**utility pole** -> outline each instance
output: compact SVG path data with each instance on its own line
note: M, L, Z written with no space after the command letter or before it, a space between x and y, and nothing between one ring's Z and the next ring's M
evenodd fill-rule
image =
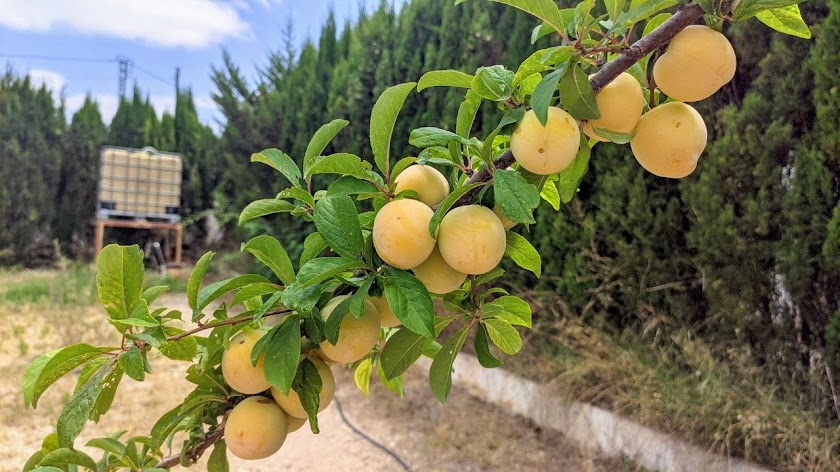
M180 90L180 67L176 67L175 76L175 83L176 101Z
M131 61L126 57L118 56L119 72L119 97L121 101L125 97L127 80Z

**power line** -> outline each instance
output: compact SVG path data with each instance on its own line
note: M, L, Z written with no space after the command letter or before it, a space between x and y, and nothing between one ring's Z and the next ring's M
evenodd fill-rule
M141 72L150 77L170 86L174 86L174 83L170 80L165 79L155 74L140 66L135 62L132 61L133 68Z

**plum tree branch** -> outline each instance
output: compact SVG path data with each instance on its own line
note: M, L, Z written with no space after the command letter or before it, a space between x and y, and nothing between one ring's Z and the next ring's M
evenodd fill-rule
M238 318L233 318L213 323L209 323L181 333L180 334L167 337L166 341L170 342L179 340L197 333L208 329L212 329L221 326L232 325L251 321L254 319L255 315L253 316L249 316ZM282 314L290 313L293 310L287 309L282 309L280 310L270 311L265 313L262 317L267 317Z
M224 435L224 428L221 427L208 434L190 450L183 452L190 461L194 462L212 445L221 439ZM154 467L159 468L168 469L181 463L182 454L177 454L163 459Z
M615 58L605 64L590 80L590 84L596 93L646 55L669 43L674 36L703 17L705 12L698 4L692 3L682 7L672 16L649 34L643 37L625 49ZM467 185L491 180L493 170L508 168L516 159L509 148L494 161L492 168L484 168L476 172L466 181ZM455 205L462 205L474 198L479 189L473 189L460 198Z

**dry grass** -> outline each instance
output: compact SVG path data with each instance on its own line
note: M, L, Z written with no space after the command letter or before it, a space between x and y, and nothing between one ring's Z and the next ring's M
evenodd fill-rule
M840 471L840 425L831 422L804 408L780 386L766 382L759 369L736 369L718 362L704 342L683 331L657 342L656 347L639 342L637 336L612 336L577 319L560 315L553 307L541 305L539 317L543 322L527 337L525 354L509 360L513 368L555 386L562 395L584 402L599 404L638 422L676 435L721 454L742 457L786 471Z

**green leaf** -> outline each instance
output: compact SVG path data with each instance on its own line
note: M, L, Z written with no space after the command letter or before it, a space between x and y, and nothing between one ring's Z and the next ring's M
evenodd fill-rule
M118 357L118 363L129 377L138 381L143 381L145 377L144 363L143 355L139 349L135 346L126 351L123 351Z
M266 301L260 305L258 309L255 310L252 321L255 322L259 321L271 308L273 308L282 297L283 291L277 291Z
M256 218L276 213L291 212L297 208L294 204L285 200L269 199L259 199L250 203L244 208L240 214L238 222L240 226L246 222Z
M370 182L365 180L361 180L355 177L349 176L344 176L332 182L328 188L327 195L351 195L377 192L379 190Z
M633 6L627 11L620 14L616 20L614 29L626 28L635 23L649 18L658 12L664 9L669 8L677 4L677 0L650 0L638 5Z
M294 315L286 318L279 326L275 333L268 342L265 349L264 369L267 380L285 395L288 395L297 371L301 347L300 328L301 317Z
M403 376L399 376L389 379L385 376L381 363L377 364L377 370L381 383L387 388L397 394L401 399L404 395L403 386Z
M354 380L358 388L365 396L369 395L370 381L373 366L371 357L360 362L357 366L354 372Z
M433 238L436 238L438 226L445 215L449 210L460 198L471 190L485 184L483 183L475 183L473 184L466 184L457 188L448 195L438 206L430 222L429 230L430 234Z
M511 94L514 76L513 72L506 69L501 64L489 67L481 67L477 69L476 74L472 80L471 89L482 98L495 101L503 101L509 99Z
M261 275L255 274L247 274L216 282L206 286L199 292L198 299L198 308L202 310L215 300L224 295L245 286L255 283L269 283L270 281Z
M373 276L369 276L362 280L357 291L351 296L351 303L349 309L352 314L357 318L361 318L363 315L365 307L365 300L367 299L368 293L375 279Z
M542 125L546 126L548 114L548 108L551 106L553 97L561 77L565 71L565 67L556 70L546 75L535 88L531 98L531 104L536 116Z
M55 467L73 465L85 467L90 470L98 470L95 461L88 455L83 452L74 450L66 447L62 447L46 454L41 460L39 464L39 468L34 470L56 470L61 471L62 469Z
M72 447L75 439L81 432L90 415L96 401L102 389L102 380L104 376L104 371L100 371L79 389L74 394L65 406L59 416L57 424L57 431L59 443L62 447Z
M577 191L581 181L588 171L588 167L591 151L588 144L582 142L582 144L574 160L571 165L562 171L559 175L558 188L562 202L567 203L571 201Z
M496 2L511 6L526 12L538 18L555 31L562 33L565 32L569 25L570 19L564 16L553 0L491 0ZM456 4L464 1L466 0L457 0Z
M742 21L757 15L760 11L765 11L796 5L803 2L805 0L741 0L733 13L733 21Z
M420 335L428 337L434 337L434 319L435 311L431 296L423 283L408 272L390 267L386 271L385 285L384 289L387 302L397 319L408 329Z
M331 174L350 175L362 179L370 179L371 164L363 160L359 157L350 153L337 153L329 155L315 158L305 177L308 179L310 175L327 174Z
M491 341L503 352L509 355L517 354L522 347L522 340L517 330L509 323L503 320L495 318L481 320L485 327L486 327Z
M595 127L594 129L595 133L602 137L607 139L611 142L618 144L626 144L630 142L635 135L635 130L628 133L615 132L602 128Z
M397 177L406 169L417 162L417 157L406 157L399 160L392 169L390 179L393 183Z
M198 261L189 278L187 285L187 297L189 306L195 311L199 311L198 302L198 295L202 282L203 278L212 259L215 253L211 251L204 254Z
M560 196L556 185L554 181L547 181L543 187L540 193L540 197L552 206L555 211L559 211L560 201Z
M435 87L451 87L470 88L472 82L473 76L469 74L456 70L448 69L450 70L438 70L425 73L420 79L417 84L417 91L420 92L426 88Z
M125 445L115 438L109 437L104 438L94 438L87 442L85 446L100 449L104 451L121 457L125 452Z
M354 269L366 267L362 261L341 257L322 257L311 260L301 267L298 273L297 281L283 292L284 294L293 288L298 289L314 285L324 281L340 273ZM285 301L284 305L289 306Z
M511 258L518 266L530 271L538 278L541 274L541 258L538 251L531 244L526 238L512 231L508 231L506 243L505 255Z
M511 324L531 328L532 326L532 311L530 305L519 297L509 296L503 296L493 301L482 306L482 310L485 316L489 318L497 318L505 321Z
M276 170L288 180L293 186L300 187L301 172L296 163L285 153L275 148L271 148L251 155L251 162L258 162L269 166Z
M276 199L287 199L291 198L302 202L311 207L314 207L315 202L313 196L306 190L302 188L296 187L291 187L283 190L277 195Z
M143 253L138 246L122 246L111 244L102 249L97 260L96 284L100 302L111 319L124 319L129 317L131 309L141 298L144 273L143 258Z
M479 323L474 340L474 350L481 366L487 368L495 368L500 366L504 363L494 356L490 350L489 345L487 330L484 325Z
M333 138L345 127L350 123L346 120L342 119L337 119L321 126L315 133L308 144L304 154L304 173L306 173L314 158L321 155Z
M390 173L390 147L392 135L397 117L408 95L414 88L417 83L409 82L390 87L383 92L377 100L371 112L370 125L370 141L376 165L386 176Z
M419 359L429 339L407 329L402 328L389 337L380 355L380 363L383 369L383 373L387 379L392 379L401 375L412 365Z
M299 262L299 266L302 266L319 255L322 251L328 247L328 244L321 234L317 232L314 232L308 235L304 241L303 248Z
M81 343L54 350L41 356L30 365L24 374L23 387L24 402L26 406L37 407L38 400L45 390L60 378L86 362L112 350L108 348L96 347Z
M311 431L316 434L319 433L317 415L319 408L320 398L320 394L322 387L322 380L316 366L308 359L304 359L300 364L293 383L293 388L298 395L304 408L308 415Z
M169 287L164 285L154 286L147 289L141 294L141 298L149 305L153 303L159 296L169 291Z
M419 148L425 148L435 146L447 147L449 143L454 141L465 145L469 145L469 140L453 132L433 127L422 127L411 131L409 139L409 144Z
M442 347L432 362L429 373L430 389L440 403L445 403L448 396L451 390L453 367L454 361L466 341L468 331L466 327L458 330Z
M560 93L563 109L575 118L579 120L595 119L600 117L600 112L597 105L594 92L589 82L588 76L578 64L567 71L561 80L559 86Z
M230 303L230 307L233 307L250 299L278 291L278 286L272 283L266 283L257 283L245 286L239 290Z
M243 245L242 249L246 250L257 258L261 262L265 265L286 285L293 283L295 279L295 275L291 260L280 242L274 237L267 235L261 235L253 238Z
M610 19L615 21L623 9L626 4L627 0L604 0L605 6Z
M539 204L540 200L539 192L533 184L528 183L520 173L510 169L494 171L493 185L495 200L503 214L512 221L519 223L535 223L532 212Z
M170 359L184 361L191 361L197 354L198 343L194 336L188 336L176 341L168 341L161 345L159 351L166 357ZM167 337L176 336L185 332L182 329L168 326L164 326L164 333Z
M324 332L326 339L331 344L336 345L338 342L341 326L344 319L349 313L349 309L352 301L352 297L347 297L340 301L333 309L325 321Z
M771 28L782 33L806 39L810 39L812 35L809 28L802 18L799 6L795 4L783 7L757 12L755 16L760 21Z
M520 64L515 74L513 83L516 85L521 83L531 76L551 69L553 65L559 64L568 61L572 56L575 51L574 46L556 46L551 48L541 49L534 52Z
M456 134L464 138L469 138L470 134L477 112L480 107L482 100L481 96L470 89L466 94L465 98L459 106L456 121Z
M226 444L223 438L216 442L207 462L207 468L208 472L228 472L230 470L226 452Z
M340 255L350 258L359 258L364 250L364 242L361 230L356 207L353 201L349 196L339 195L324 197L316 205L313 215L313 220L318 231L329 244L332 249Z
M118 365L113 364L111 368L105 370L105 375L102 382L102 388L89 414L89 419L97 423L103 415L108 412L113 403L118 387L124 375L124 369Z

